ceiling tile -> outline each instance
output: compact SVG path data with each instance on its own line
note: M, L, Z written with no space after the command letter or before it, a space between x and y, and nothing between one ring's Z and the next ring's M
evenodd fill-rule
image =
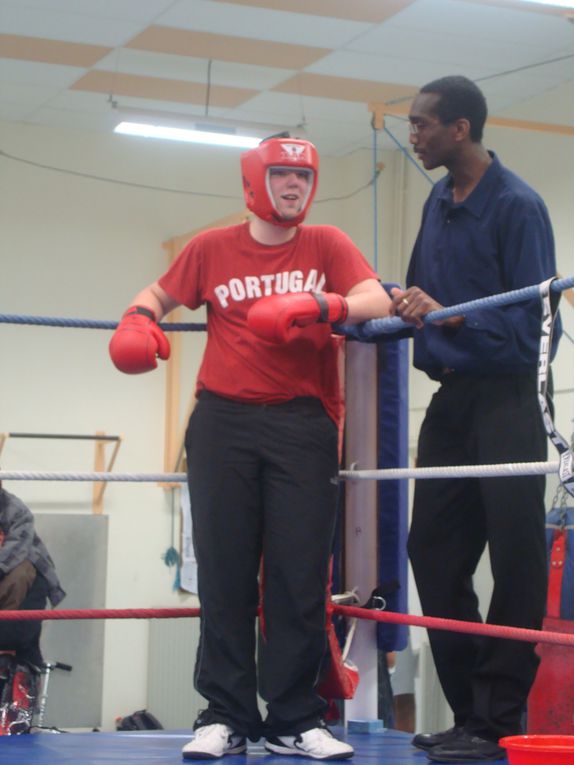
M78 13L66 13L48 10L43 6L39 8L32 8L21 3L16 6L3 5L0 17L0 33L45 38L87 44L109 46L121 45L141 30L142 26L140 22L115 18L111 24L109 17Z
M236 108L225 113L226 117L277 125L279 129L296 129L304 120L304 112L302 104L302 100L299 96L290 94L282 94L267 91L255 95Z
M173 55L127 48L111 53L96 64L95 69L147 76L154 76L169 79L179 79L206 83L208 78L208 60L189 56ZM211 64L209 75L212 84L243 88L246 82L254 89L268 89L295 74L293 70L257 66L235 62L229 62L214 60Z
M407 85L403 86L391 83L336 77L306 73L301 73L289 79L274 88L275 92L290 92L299 94L367 103L373 101L385 101L415 93L419 89Z
M514 106L519 107L521 103L537 97L554 88L556 80L552 78L535 77L527 72L510 75L505 78L494 78L479 83L486 97L490 112L494 114ZM546 120L548 115L539 114L537 119Z
M21 119L26 122L58 128L64 126L68 129L70 128L79 130L94 131L103 131L112 132L119 120L109 113L105 112L91 112L79 110L62 110L55 108L51 106L41 106Z
M0 34L0 50L2 57L72 66L90 67L111 50L107 47L51 40L43 38L4 34Z
M287 69L300 68L312 63L325 55L328 51L322 48L311 48L297 45L273 43L265 41L201 32L157 26L152 26L131 40L126 47L150 51L224 61L234 61L257 66L275 67Z
M57 95L61 90L56 86L51 86L46 83L39 84L19 82L10 82L2 81L0 84L0 104L6 104L17 105L21 108L31 110L43 104L53 96Z
M173 0L97 0L97 3L92 0L0 0L0 8L12 6L18 8L26 7L32 9L50 13L83 14L92 17L105 17L113 19L118 19L142 21L149 23L160 13L173 4Z
M399 85L409 85L417 88L424 84L421 80L421 61L408 58L389 55L378 55L371 53L359 53L352 51L339 51L329 55L312 65L306 68L306 72L314 74L364 80L375 82L379 81ZM427 60L425 68L425 82L452 72L468 76L472 78L485 72L484 68L471 67L467 62L463 67L444 62L439 59L431 62Z
M295 129L299 126L305 125L309 120L331 122L341 130L344 125L357 125L361 126L370 124L371 117L366 104L290 94L274 92L267 92L256 95L234 110L225 114L226 117L233 117L247 121L265 121L265 117L272 115L277 125Z
M555 56L535 63L527 68L525 66L522 70L525 76L533 76L557 81L573 80L574 76L574 46L572 46L566 51L557 51Z
M572 27L562 18L534 12L528 13L508 8L485 5L479 2L462 2L458 0L418 0L391 19L383 28L389 29L393 28L416 29L423 31L430 37L437 33L446 32L451 36L459 36L477 42L488 40L492 42L509 42L513 44L530 45L552 48L572 43Z
M47 65L41 63L0 58L1 82L16 84L20 83L38 86L59 87L67 87L74 83L86 69L56 65Z
M563 85L548 89L540 95L518 104L514 104L508 110L502 109L499 116L510 116L520 119L535 120L546 119L552 122L574 125L574 81Z
M207 89L205 84L164 79L101 71L91 71L81 78L71 87L75 90L84 90L112 94L116 96L129 96L185 103L205 104L207 93ZM252 96L255 91L246 89L232 88L221 86L213 86L210 92L210 102L215 106L236 106Z
M59 91L50 101L50 107L61 112L70 111L74 111L85 112L92 115L98 113L104 114L113 110L108 95L97 92L80 91L67 89Z
M226 35L300 45L333 48L348 42L371 27L370 23L319 16L301 15L287 12L209 0L180 0L177 4L158 17L158 24Z
M449 30L439 29L431 35L424 31L407 29L403 27L393 27L389 24L347 46L347 52L383 56L395 59L399 66L406 61L418 62L419 70L422 62L449 64L451 71L461 74L484 72L492 72L530 64L534 61L543 60L547 52L546 45L539 47L532 45L527 46L506 42L502 45L483 37L476 39L454 35ZM348 61L352 66L352 57Z
M29 110L29 105L7 102L3 98L0 102L0 120L8 122L20 122L25 120ZM3 89L0 85L0 93Z
M540 0L537 2L524 2L524 0L463 0L463 2L468 2L481 5L488 5L500 8L508 8L514 11L558 16L564 18L568 18L572 16L572 10L560 5L561 0L555 4L549 5L546 0Z
M294 13L320 16L374 23L379 23L389 18L402 9L413 2L414 0L367 0L331 0L327 3L323 0L217 0L217 2L225 2Z

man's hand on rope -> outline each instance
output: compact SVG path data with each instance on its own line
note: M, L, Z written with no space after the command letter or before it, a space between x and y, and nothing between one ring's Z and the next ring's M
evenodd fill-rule
M407 323L413 324L420 329L424 326L424 317L431 312L441 310L445 307L418 287L410 287L405 290L395 287L391 289L392 303L390 314L398 316ZM438 325L456 329L464 323L464 316L458 316L436 321L431 323Z

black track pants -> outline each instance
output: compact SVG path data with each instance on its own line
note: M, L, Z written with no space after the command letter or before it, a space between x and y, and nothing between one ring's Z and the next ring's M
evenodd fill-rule
M336 510L337 429L317 399L297 399L282 405L241 404L203 392L192 415L186 438L194 543L198 565L199 593L202 611L201 634L195 673L196 688L210 703L200 723L224 722L247 736L295 733L315 726L326 706L314 689L325 648L325 597ZM260 640L259 661L256 669L256 618L258 606L258 573L263 555L265 637ZM262 729L256 699L257 688L269 707L267 719Z

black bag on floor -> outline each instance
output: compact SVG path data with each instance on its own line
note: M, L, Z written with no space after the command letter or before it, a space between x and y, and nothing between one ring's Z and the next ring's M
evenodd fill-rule
M134 713L125 717L116 719L116 731L122 731L145 730L163 729L163 727L154 715L144 709L144 710L135 711Z

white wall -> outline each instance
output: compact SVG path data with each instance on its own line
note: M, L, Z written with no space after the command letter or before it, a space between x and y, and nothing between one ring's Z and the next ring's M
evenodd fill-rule
M159 276L166 264L161 242L243 209L237 151L148 142L132 138L0 123L0 146L5 153L36 165L1 157L0 230L3 269L0 284L1 313L116 320L138 289ZM164 369L134 378L118 374L107 358L108 331L3 325L0 334L3 363L0 432L18 431L121 434L124 439L115 468L116 472L162 472L163 463L164 407ZM193 597L172 592L173 573L160 558L171 543L170 497L154 484L110 483L105 493L105 511L111 519L107 579L107 607L194 605ZM565 276L574 272L571 252L574 162L571 139L532 133L492 130L486 144L500 152L501 160L535 186L546 198L556 229L560 270ZM379 155L385 166L379 181L378 271L385 280L402 280L429 185L397 150ZM114 717L146 705L147 621L107 621L102 720L104 729L112 729ZM93 447L82 442L37 442L8 440L0 459L3 470L91 471L93 466ZM367 188L346 200L315 204L310 223L333 223L348 231L372 262L374 244L373 189ZM91 484L82 483L15 482L5 486L26 501L34 511L91 512ZM367 149L337 160L323 158L317 200L343 196L365 185L372 176L372 155ZM411 444L414 448L419 422L434 385L416 371L411 378ZM192 389L203 339L193 334L186 338L182 396L186 398ZM569 342L564 339L556 369L557 389L568 388L571 371ZM571 427L571 394L558 395L558 425L568 439ZM132 186L43 169L40 165L130 182ZM572 309L566 304L563 310L566 328L574 335ZM198 196L161 191L159 187L197 192ZM199 321L202 314L184 313L185 321Z

